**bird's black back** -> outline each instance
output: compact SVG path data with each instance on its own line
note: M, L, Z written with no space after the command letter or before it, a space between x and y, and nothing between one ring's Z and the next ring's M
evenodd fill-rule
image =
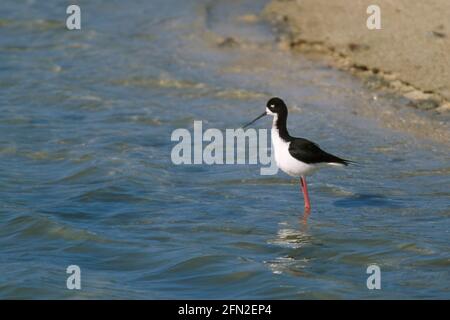
M289 153L296 159L305 163L311 164L324 163L335 163L342 164L346 166L350 163L350 161L340 158L324 151L315 143L306 139L302 138L298 138L290 137Z

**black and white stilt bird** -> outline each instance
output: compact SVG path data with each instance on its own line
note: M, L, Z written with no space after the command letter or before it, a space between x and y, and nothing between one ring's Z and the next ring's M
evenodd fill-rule
M306 139L293 137L288 133L287 124L288 108L282 99L275 97L267 101L266 111L255 119L242 128L245 128L264 116L269 115L273 116L273 123L271 132L272 146L277 166L283 171L289 175L295 177L300 178L300 184L304 199L305 211L309 213L311 206L308 193L306 177L314 172L321 167L328 165L333 166L347 166L351 161L340 158L324 151L315 143Z

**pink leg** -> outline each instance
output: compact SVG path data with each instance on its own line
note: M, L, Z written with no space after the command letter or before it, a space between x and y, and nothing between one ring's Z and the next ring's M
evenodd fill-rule
M311 206L308 193L306 178L305 177L301 177L300 181L302 192L303 192L304 200L305 211L308 212L310 211L311 207Z

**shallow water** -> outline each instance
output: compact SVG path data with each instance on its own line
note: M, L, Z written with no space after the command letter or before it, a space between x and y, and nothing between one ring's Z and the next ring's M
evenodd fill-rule
M0 196L0 298L44 299L49 298L250 298L261 299L334 298L450 298L449 276L450 174L448 146L393 128L371 114L415 114L398 100L369 90L350 76L277 48L269 26L251 17L263 8L265 1L100 1L82 5L82 31L67 31L64 26L65 1L19 2L8 0L3 2L0 23ZM318 141L324 149L356 161L360 164L344 170L324 169L309 179L313 210L305 225L298 183L281 173L275 176L260 176L258 165L173 165L170 159L172 130L180 128L192 129L194 120L202 120L205 128L236 128L262 112L267 98L276 94L286 99L290 107L289 127L292 133ZM82 269L82 291L66 290L66 266L76 264ZM381 266L382 290L368 290L366 268L373 263ZM260 120L257 128L269 128L270 120Z

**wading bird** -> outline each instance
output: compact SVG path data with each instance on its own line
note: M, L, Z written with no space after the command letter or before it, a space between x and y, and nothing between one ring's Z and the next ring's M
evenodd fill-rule
M288 110L283 100L277 97L273 97L267 102L266 111L255 119L244 126L244 129L264 116L269 115L273 116L273 121L271 133L272 145L276 163L279 168L290 176L300 178L300 184L304 199L305 213L309 213L311 209L307 186L306 177L311 174L324 165L337 166L347 166L351 161L340 158L324 151L315 143L303 138L292 137L288 132L287 127L287 122Z

